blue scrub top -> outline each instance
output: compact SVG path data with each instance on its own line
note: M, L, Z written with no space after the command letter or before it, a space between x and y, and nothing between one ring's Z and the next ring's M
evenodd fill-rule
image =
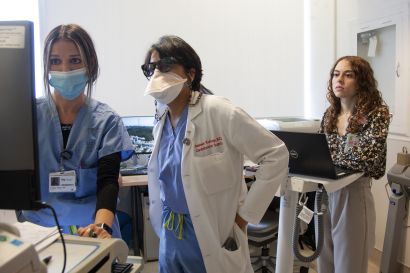
M188 106L186 106L174 130L168 115L167 114L161 137L158 158L160 189L160 196L162 201L165 206L171 208L172 211L177 213L188 214L189 212L182 182L181 171L181 163L183 143L186 128L188 112Z
M94 222L96 200L97 178L97 165L100 158L113 153L121 152L122 160L126 160L132 155L133 147L126 129L118 115L107 105L91 99L79 111L70 132L66 148L72 155L70 160L63 160L64 171L76 171L77 186L76 193L49 193L49 173L60 171L60 155L63 150L63 139L60 121L53 101L42 98L37 101L38 142L39 150L39 166L41 190L41 200L52 206L56 211L61 226L73 225L84 226ZM28 221L44 226L54 226L55 222L50 210L44 209L37 211L26 211L22 213ZM120 236L118 221L114 221L113 226L113 237Z

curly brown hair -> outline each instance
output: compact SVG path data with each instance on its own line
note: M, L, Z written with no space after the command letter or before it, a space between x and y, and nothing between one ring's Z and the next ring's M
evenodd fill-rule
M330 104L330 105L326 111L324 120L323 121L323 128L326 133L332 133L336 128L337 120L341 110L341 105L340 98L336 97L333 91L332 84L333 73L337 65L340 61L345 60L349 62L353 71L358 89L357 92L357 98L354 106L352 115L349 119L349 123L346 132L349 133L356 133L363 127L363 123L370 112L376 108L383 105L387 107L382 97L381 93L377 88L377 82L374 76L373 70L368 62L362 58L357 56L345 56L338 59L330 70L330 78L328 82L327 92L326 96Z

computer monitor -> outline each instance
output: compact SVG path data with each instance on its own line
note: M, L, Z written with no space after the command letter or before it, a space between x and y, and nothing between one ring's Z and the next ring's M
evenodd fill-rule
M147 174L147 166L150 155L151 155L154 144L154 140L152 132L155 120L153 116L124 116L122 120L130 136L134 149L134 153L132 157L128 160L121 163L120 173L123 175L140 175Z
M35 209L34 201L40 199L40 192L37 162L38 162L36 124L36 106L34 76L34 46L33 23L26 21L0 21L0 120L0 209Z

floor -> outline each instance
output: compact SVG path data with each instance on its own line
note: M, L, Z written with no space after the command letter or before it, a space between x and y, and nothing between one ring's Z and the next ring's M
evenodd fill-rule
M156 262L149 262L145 264L142 273L158 273L158 263ZM369 262L369 264L368 273L379 273L379 268L375 265ZM317 273L313 268L309 269L309 273Z
M158 262L156 261L152 261L154 262L147 262L144 266L142 273L158 273ZM368 268L368 273L379 273L379 269L378 266L370 262L369 261ZM309 270L309 273L317 273L316 269L315 271L316 266L314 261L313 263ZM310 253L304 253L304 251L302 251L302 254L307 256ZM250 250L251 254L253 251L251 248ZM275 249L273 245L271 249ZM295 273L299 271L295 269Z

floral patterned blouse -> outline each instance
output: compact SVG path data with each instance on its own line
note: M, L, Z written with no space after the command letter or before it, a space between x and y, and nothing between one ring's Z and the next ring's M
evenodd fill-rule
M335 165L354 170L363 171L365 176L372 177L375 179L381 178L385 173L386 161L386 141L390 120L390 115L386 106L381 106L369 113L361 129L358 133L347 133L340 137L336 127L331 134L326 134L332 158ZM324 133L323 122L320 128L320 133ZM327 119L326 111L322 120Z

